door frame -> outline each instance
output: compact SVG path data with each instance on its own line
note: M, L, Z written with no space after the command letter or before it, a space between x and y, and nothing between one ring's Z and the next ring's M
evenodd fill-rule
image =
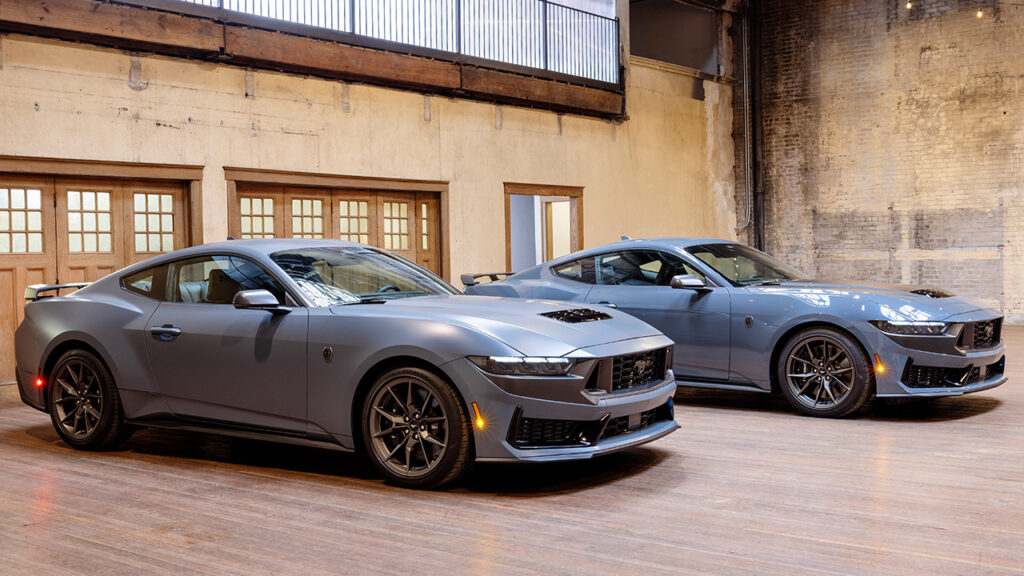
M339 188L360 191L387 192L420 192L435 193L439 195L440 215L440 276L450 282L450 228L448 224L449 216L449 182L443 181L386 178L298 172L234 167L225 166L223 169L227 185L228 221L230 231L232 223L239 220L237 187L239 183L288 187Z
M505 182L504 187L505 231L505 240L506 270L511 270L512 262L511 237L511 195L519 195L568 198L570 205L570 252L579 251L583 246L583 187L556 185L547 185Z
M61 178L95 178L142 181L148 180L166 182L183 183L185 208L183 225L188 232L185 241L187 246L203 244L202 197L202 184L203 166L189 165L138 163L0 155L0 174L15 174L19 175Z

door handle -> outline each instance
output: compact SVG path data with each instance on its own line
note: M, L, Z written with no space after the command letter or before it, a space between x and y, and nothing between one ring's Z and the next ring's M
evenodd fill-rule
M169 341L180 335L183 331L181 329L168 324L163 326L154 326L149 329L151 334L158 337L162 340Z
M601 301L596 303L610 308L617 309L618 307L615 303L607 301Z

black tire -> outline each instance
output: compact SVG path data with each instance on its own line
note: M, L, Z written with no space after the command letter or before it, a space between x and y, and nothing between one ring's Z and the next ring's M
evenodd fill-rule
M455 482L469 469L472 459L472 434L468 415L456 391L443 378L423 368L402 367L388 371L376 379L365 398L361 410L361 424L363 444L374 466L390 481L401 486L413 488L437 488Z
M777 378L783 393L792 406L802 413L813 416L839 418L852 414L861 408L869 398L874 387L873 370L866 354L860 344L846 334L830 328L816 327L798 332L787 341L778 359Z
M57 433L68 445L81 450L98 450L110 447L127 438L132 430L124 425L121 402L113 377L105 365L92 353L82 350L72 350L63 354L56 363L48 378L48 407L52 422Z

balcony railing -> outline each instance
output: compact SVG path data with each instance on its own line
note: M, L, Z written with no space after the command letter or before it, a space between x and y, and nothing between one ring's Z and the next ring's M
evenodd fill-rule
M488 60L614 84L619 80L618 48L619 32L618 20L545 0L175 0L179 2L204 6L418 47Z

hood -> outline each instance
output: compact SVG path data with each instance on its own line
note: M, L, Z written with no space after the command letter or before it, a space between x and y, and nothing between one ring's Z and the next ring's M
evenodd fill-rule
M334 314L343 314L351 307L358 307L360 312L389 317L438 322L462 326L496 339L526 355L561 356L578 349L630 339L661 335L659 331L644 322L626 314L605 307L566 302L478 296L453 295L414 297L391 300L383 304L368 304L335 306L330 309ZM608 317L586 321L564 311L585 309L595 314L584 314L584 319L590 316Z
M942 320L948 317L985 308L985 306L938 288L920 285L905 285L866 281L842 281L813 279L786 282L778 285L770 285L751 287L751 289L780 294L787 294L797 298L816 298L824 295L853 297L859 299L865 299L892 310L895 315L893 319L904 319L908 320L927 319Z

